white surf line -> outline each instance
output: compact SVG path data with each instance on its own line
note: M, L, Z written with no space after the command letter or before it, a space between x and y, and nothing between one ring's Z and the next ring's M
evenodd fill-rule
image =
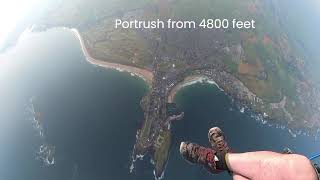
M225 91L213 80L212 80L205 76L194 76L192 80L188 81L181 86L184 87L192 85L198 83L206 83L214 85L221 91Z
M188 86L199 83L205 83L213 85L215 85L220 91L224 92L224 91L215 81L210 79L206 76L200 75L196 75L198 76L190 76L185 78L183 82L179 83L174 87L173 88L169 94L167 102L168 101L169 103L174 101L173 100L173 99L176 94L182 89Z

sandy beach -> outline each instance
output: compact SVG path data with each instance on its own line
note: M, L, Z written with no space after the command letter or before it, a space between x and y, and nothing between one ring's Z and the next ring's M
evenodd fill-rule
M224 90L222 89L221 89L217 83L213 81L208 79L208 78L204 76L194 75L195 76L190 76L186 77L183 81L174 86L174 87L169 93L167 101L168 103L172 103L174 102L174 98L178 91L187 86L200 82L200 83L205 81L206 82L210 84L214 84L215 85L222 91Z
M94 65L95 65L109 69L115 69L119 71L123 71L128 72L137 76L138 76L144 80L150 85L152 84L153 78L154 76L152 72L145 69L135 67L131 66L123 65L121 64L108 62L101 60L93 58L88 51L85 45L84 40L77 29L71 29L71 30L76 36L79 39L82 50L88 62Z
M109 69L115 69L115 70L128 72L137 76L138 76L144 80L151 86L152 84L153 78L154 76L152 72L145 69L124 65L121 64L108 62L101 60L93 58L88 51L85 45L84 40L77 29L71 29L71 30L76 36L79 40L82 50L88 62L94 65L102 67ZM182 88L196 83L205 81L211 84L215 84L217 87L223 91L215 82L210 80L207 77L203 76L196 75L192 76L189 76L184 79L184 81L174 86L172 90L169 93L167 100L168 103L173 103L174 98L177 92L182 89Z

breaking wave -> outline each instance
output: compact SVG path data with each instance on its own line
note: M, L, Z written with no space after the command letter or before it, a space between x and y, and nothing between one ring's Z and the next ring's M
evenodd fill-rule
M33 128L39 137L40 139L40 145L35 154L36 154L36 159L40 161L46 166L51 166L55 164L55 156L54 158L55 152L55 146L47 142L46 133L45 135L43 124L42 125L43 120L40 112L36 104L36 102L35 97L32 97L27 108L28 112L29 112L30 116L31 123Z

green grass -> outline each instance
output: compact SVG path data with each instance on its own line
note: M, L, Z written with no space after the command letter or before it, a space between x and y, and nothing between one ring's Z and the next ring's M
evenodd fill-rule
M263 0L258 0L174 0L169 2L169 11L168 18L183 20L192 20L199 21L205 18L225 18L231 21L234 17L239 20L256 20L256 29L252 30L246 30L228 29L225 33L221 35L226 42L225 46L229 46L241 44L245 52L246 62L257 66L258 70L264 70L269 77L265 80L259 80L253 75L248 75L238 74L238 66L229 55L221 55L220 52L207 60L211 63L219 63L223 62L227 68L226 70L234 75L238 78L253 92L267 102L278 102L285 95L292 101L298 101L296 93L296 85L301 74L295 69L288 68L288 57L292 56L309 57L315 59L314 54L308 54L305 49L301 48L301 43L310 44L313 39L314 34L304 30L302 25L297 27L295 22L302 19L299 13L295 14L289 14L289 20L283 24L278 24L278 19L284 18L265 5ZM91 42L95 42L93 51L96 56L101 57L109 56L113 62L140 67L149 67L153 60L153 55L147 40L134 30L113 30L113 22L114 17L108 17L116 12L127 12L138 8L149 7L154 7L158 4L158 0L94 0L90 1L86 0L68 0L63 2L59 8L53 10L46 20L52 24L65 25L77 27L83 25L82 33L83 31ZM176 69L182 69L186 67L186 61L179 59L180 60L169 62L165 62L160 65L160 70L166 72L172 70L172 62L176 65ZM165 54L175 54L180 50L178 45L172 44L163 44L161 51ZM143 126L141 136L148 136L150 131L152 121L150 118ZM150 11L150 9L146 9L145 19L157 18L157 12ZM257 12L250 12L248 8L250 4L257 2ZM267 45L263 44L264 36L268 36L272 42ZM297 107L290 107L288 104L288 109L292 112L298 112ZM283 47L291 53L285 54L288 53L280 48L286 45L286 41L288 41L288 47ZM250 41L248 37L254 37L257 41ZM159 32L154 32L152 36L157 37ZM313 47L307 46L305 48L309 51ZM276 117L282 113L276 112ZM103 40L108 36L110 40Z
M238 70L238 66L233 60L232 62L232 57L229 55L225 55L221 57L221 62L223 62L227 67L230 73L235 74L236 74Z
M148 118L150 117L145 117L144 123L143 124L143 128L142 126L140 137L148 137L151 129L152 121L152 120ZM149 103L150 99L150 93L149 93L143 98L143 102L142 106L144 107L144 110L147 110L148 107L150 102Z
M163 140L161 145L157 148L155 149L154 156L155 166L156 172L161 172L165 166L169 155L169 152L171 144L171 131L166 129L165 130L161 130L159 134Z

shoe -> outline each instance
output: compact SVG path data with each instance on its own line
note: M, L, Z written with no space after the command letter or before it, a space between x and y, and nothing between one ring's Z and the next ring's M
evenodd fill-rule
M218 159L216 155L216 151L210 148L206 148L201 146L197 144L186 142L182 142L180 145L180 154L189 162L193 164L198 164L203 165L206 169L212 173L217 174L221 172L223 171L217 169L216 166L216 161L218 161Z
M282 153L283 154L293 154L293 151L287 147L285 148L284 149Z
M211 145L215 150L225 154L229 152L231 152L231 150L226 141L222 131L219 127L214 127L210 129L208 133L208 138Z

